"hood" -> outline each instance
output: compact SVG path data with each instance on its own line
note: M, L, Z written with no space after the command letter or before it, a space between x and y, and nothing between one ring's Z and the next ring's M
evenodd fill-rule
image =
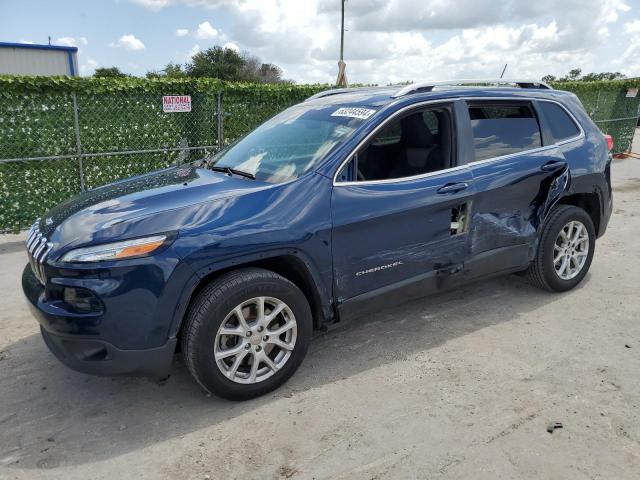
M200 204L268 188L271 184L238 177L230 177L226 174L189 166L171 168L124 180L91 190L70 199L53 208L43 216L40 222L40 232L59 248L72 243L76 245L100 239L113 240L127 236L126 224L142 218L191 207ZM147 234L159 233L150 231L136 234Z

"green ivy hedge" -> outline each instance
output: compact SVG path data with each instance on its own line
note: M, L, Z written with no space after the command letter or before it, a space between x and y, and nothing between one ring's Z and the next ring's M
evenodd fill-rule
M16 231L26 227L47 209L80 191L80 163L78 159L75 126L74 99L77 105L82 153L96 155L82 160L85 187L91 188L123 178L197 158L217 148L218 132L217 115L218 95L222 93L224 118L223 124L225 143L235 140L281 110L329 87L325 85L260 85L224 82L214 79L69 78L65 77L0 77L0 160L56 156L72 156L60 159L0 162L0 231ZM636 116L640 97L626 99L627 88L640 87L639 79L601 82L558 82L553 87L576 93L602 130L614 136L617 151L627 151L635 128L635 120L613 120ZM162 95L186 95L192 96L192 111L188 113L165 114L162 110ZM148 153L104 155L108 152L116 152L208 146L206 150L167 151Z
M217 148L218 136L218 95L222 93L224 104L224 136L228 144L278 112L328 87L320 85L260 85L228 83L213 79L153 79L124 78L108 79L51 77L0 77L0 160L26 158L77 155L74 107L74 97L77 106L82 153L97 155L82 159L82 169L86 188L91 188L123 178L199 158ZM26 227L45 210L80 191L80 161L75 157L0 163L0 231L16 231ZM164 114L161 103L163 95L191 95L192 111L188 113ZM114 152L208 146L208 149L113 155L99 155Z
M633 88L640 89L640 78L623 80L584 82L580 81L574 82L556 82L552 84L554 88L573 92L579 97L586 110L602 131L613 136L615 145L614 153L620 153L629 152L636 127L640 102L640 93L634 97L626 97L628 90Z

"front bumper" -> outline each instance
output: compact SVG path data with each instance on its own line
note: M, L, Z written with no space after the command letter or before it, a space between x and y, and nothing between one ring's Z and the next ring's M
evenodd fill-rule
M179 292L184 286L191 273L174 264L172 268L159 258L152 262L147 260L139 265L113 268L102 271L85 272L79 269L70 270L47 265L46 288L36 277L30 265L26 265L22 278L22 286L31 311L40 324L42 335L47 346L62 363L75 370L96 375L139 375L158 380L168 377L177 342L175 331L172 326L181 305ZM65 288L94 292L94 310L83 312L73 311L56 293Z
M171 339L162 347L140 350L127 350L119 349L111 344L100 340L94 339L66 337L52 334L48 332L41 326L41 331L45 344L58 360L71 369L84 373L106 376L135 375L145 376L155 380L162 380L168 376L176 346L177 338Z

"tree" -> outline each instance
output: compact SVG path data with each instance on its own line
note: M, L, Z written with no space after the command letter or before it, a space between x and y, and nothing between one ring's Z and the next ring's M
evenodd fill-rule
M581 76L582 70L578 68L579 69L573 69L569 71L568 75L564 76L562 80L566 80L571 81L579 80L580 76Z
M623 79L627 76L619 72L612 72L590 73L583 76L581 69L571 69L568 74L560 78L558 78L552 75L547 75L541 78L543 82L566 81L601 81Z
M240 54L234 49L215 46L193 56L190 62L186 64L183 72L180 65L169 64L164 68L165 73L152 71L146 75L150 78L156 78L162 76L177 78L186 74L191 77L212 77L229 81L241 81L257 83L281 83L290 82L282 78L282 70L274 64L264 63L257 57L253 56L246 52Z
M195 77L214 77L222 80L235 81L247 80L244 69L245 65L245 61L241 55L235 50L230 48L225 48L218 46L214 46L204 51L196 53L192 58L190 62L186 64L185 69L188 76Z
M623 79L627 76L619 72L603 72L601 73L590 73L584 76L580 79L583 81L595 81L610 80Z
M93 76L99 78L117 78L128 77L129 75L120 71L119 68L114 66L115 67L104 67L96 68Z
M155 78L183 78L187 76L181 65L170 62L165 66L165 68L159 71L153 70L147 72L146 77L150 79Z
M245 64L243 71L245 79L248 81L256 83L285 83L289 81L282 79L282 71L276 64L264 63L257 57L251 55L247 52L241 54Z

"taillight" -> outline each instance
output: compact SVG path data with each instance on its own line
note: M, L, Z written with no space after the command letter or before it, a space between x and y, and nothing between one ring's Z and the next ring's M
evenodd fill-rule
M606 140L608 149L610 151L612 151L614 147L614 143L612 135L606 134L604 136Z

